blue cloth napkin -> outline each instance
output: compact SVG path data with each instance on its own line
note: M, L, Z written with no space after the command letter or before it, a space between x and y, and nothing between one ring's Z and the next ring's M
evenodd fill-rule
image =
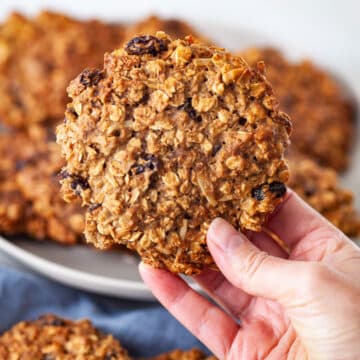
M52 282L42 277L8 268L0 267L0 334L16 323L22 320L34 319L45 313L53 313L63 317L72 319L89 318L94 325L105 332L113 334L134 357L141 356L151 356L177 348L186 349L196 347L206 351L204 347L163 308L157 302L144 302L124 300L95 295L70 288Z

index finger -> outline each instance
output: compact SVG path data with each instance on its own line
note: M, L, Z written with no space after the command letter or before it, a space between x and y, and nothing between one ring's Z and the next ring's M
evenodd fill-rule
M185 281L178 276L164 270L154 269L142 262L139 267L140 273L145 283L149 286L153 293L169 312L176 318L214 353L221 359L225 359L228 352L230 351L233 340L238 333L239 327L231 317L218 307L193 290Z

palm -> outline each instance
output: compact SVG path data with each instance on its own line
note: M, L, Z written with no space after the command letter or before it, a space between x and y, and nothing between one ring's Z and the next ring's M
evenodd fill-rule
M241 319L241 325L235 334L228 334L232 337L231 344L227 352L227 359L283 359L290 350L296 353L299 359L305 359L304 353L305 351L288 317L279 303L263 298L251 296L236 288L231 286L225 279L221 279L221 275L214 271L208 270L196 278L197 280L223 307L227 309L235 319ZM227 297L219 296L223 292L227 293Z
M290 350L297 354L299 359L304 359L305 350L300 342L294 329L291 325L290 319L285 314L281 306L277 303L273 301L260 298L253 298L244 312L242 318L242 325L233 341L228 354L228 359L236 359L240 358L247 359L279 359L286 358Z
M241 319L241 326L233 339L226 359L300 359L304 359L308 357L303 341L299 336L293 325L294 320L300 320L304 328L316 328L321 323L327 323L329 316L325 304L329 299L319 299L313 298L313 292L304 293L302 297L298 297L296 302L303 305L290 307L285 312L283 307L277 302L260 297L252 296L229 283L223 275L218 272L207 270L197 277L197 281L236 319ZM342 234L331 228L325 229L316 227L311 231L304 233L298 241L291 248L289 255L273 243L269 242L265 234L248 233L247 235L258 247L275 256L300 261L321 261L325 263L329 262L336 268L345 272L350 268L357 269L360 262L360 252L355 257L353 252L347 253L342 245ZM332 339L317 338L310 330L306 332L311 343L326 342ZM312 313L315 307L320 315L315 320ZM335 352L329 346L325 346L330 354ZM329 239L332 239L333 243L329 245ZM337 335L341 337L341 329ZM336 336L333 332L329 337ZM355 261L356 265L352 266Z

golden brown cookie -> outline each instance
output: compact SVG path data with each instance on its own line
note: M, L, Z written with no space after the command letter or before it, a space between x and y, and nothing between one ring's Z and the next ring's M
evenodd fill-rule
M25 233L24 225L24 220L27 215L32 208L28 207L26 201L20 192L17 186L13 180L8 180L0 179L0 233L5 234L11 235L15 233Z
M5 360L19 359L24 360L130 360L126 350L124 350L118 340L114 339L111 335L104 334L92 326L91 322L87 320L72 321L63 319L53 315L45 315L34 321L26 321L18 323L0 337L0 359Z
M208 356L201 351L197 349L192 349L187 351L179 350L175 350L171 352L159 355L155 357L150 359L151 360L215 360L217 359L213 356Z
M15 177L18 168L23 157L27 156L32 157L34 149L27 140L29 138L24 134L20 133L16 135L4 133L0 135L0 155L1 159L0 164L0 232L5 234L24 233L28 222L33 222L36 218L32 211L31 207L19 190Z
M103 249L114 243L124 244L138 252L144 261L156 267L164 267L174 272L193 274L214 263L206 247L206 231L211 221L218 216L224 217L238 228L260 230L263 223L285 194L288 171L283 155L289 140L290 124L286 115L278 110L278 103L269 84L260 71L251 70L244 61L219 48L207 46L189 39L172 41L163 33L158 33L156 37L148 35L134 38L125 47L105 56L104 70L85 71L72 82L68 90L73 101L67 106L66 121L57 128L57 138L67 162L63 172L63 188L66 200L70 201L80 195L84 204L88 207L85 233L88 241Z
M268 48L260 49L252 48L240 54L253 66L260 60L264 60L266 65L266 76L273 86L275 94L279 98L280 108L288 113L293 125L293 132L291 137L292 145L296 150L302 152L323 165L331 167L338 171L346 168L349 161L349 153L353 138L355 122L355 109L350 98L342 87L332 76L309 61L291 62L285 59L281 52Z
M31 20L24 16L18 13L14 12L8 16L4 23L0 24L0 67L1 71L5 71L7 66L11 66L11 63L14 59L14 57L19 56L21 51L26 43L30 43L36 36L36 30L33 25Z
M304 156L292 152L289 156L290 179L288 185L309 204L318 211L336 226L346 234L351 237L356 237L360 235L360 217L354 206L354 197L352 191L342 188L339 179L335 171L329 168L322 167L312 160Z
M68 100L66 93L66 88L70 80L86 67L101 66L103 58L104 51L110 51L122 43L124 31L123 26L105 24L95 20L85 21L79 21L61 14L47 12L43 12L34 18L27 18L19 14L12 14L0 27L0 95L1 99L0 114L0 120L8 125L16 127L24 127L31 123L56 122L63 117L64 108Z
M66 244L71 244L83 240L84 221L83 212L79 203L66 204L60 194L59 175L64 162L60 155L60 150L58 146L49 136L49 129L34 127L29 128L27 132L13 132L0 135L0 155L2 160L0 164L0 232L4 234L26 234L38 239L51 239Z

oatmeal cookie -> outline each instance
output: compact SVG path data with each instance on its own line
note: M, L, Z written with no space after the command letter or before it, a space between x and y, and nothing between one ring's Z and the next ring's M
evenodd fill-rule
M171 352L159 355L155 357L150 359L151 360L215 360L217 359L213 356L208 356L199 350L197 349L192 349L187 351L179 350L175 350Z
M84 227L84 212L79 203L68 204L61 198L59 182L59 174L64 162L60 155L60 149L53 139L49 138L48 129L31 126L27 132L16 132L0 135L0 155L2 160L0 164L0 232L6 234L27 234L38 239L51 239L66 244L71 244L82 240Z
M23 45L30 42L34 39L36 35L36 31L30 19L27 18L18 13L11 13L8 17L0 26L0 66L1 72L5 71L7 66L11 66L11 62L16 55L23 49Z
M100 248L105 248L114 243L124 244L138 252L144 261L154 266L188 274L197 273L206 266L212 266L213 262L206 245L206 232L211 221L218 216L224 217L238 228L259 231L268 214L280 203L285 193L288 170L283 155L288 144L291 127L287 115L278 110L278 103L269 84L261 73L262 67L254 71L241 59L219 48L204 45L188 37L184 40L171 41L168 36L161 32L154 36L147 35L134 38L123 48L106 55L104 69L86 70L69 85L68 92L73 101L67 107L65 122L57 128L57 138L67 163L63 171L62 186L66 200L70 201L79 196L87 207L85 235L88 241Z
M125 32L125 41L128 41L134 37L141 35L156 35L157 31L162 31L166 33L174 39L183 38L186 36L190 35L198 39L202 39L204 43L205 38L195 29L189 24L185 22L178 19L166 19L155 16L150 16L140 21L135 23L127 28Z
M25 321L17 324L0 337L0 358L4 360L20 359L25 360L130 360L126 350L124 350L119 342L110 335L104 334L92 326L91 322L87 320L72 321L63 319L53 315L44 315L34 321Z
M303 155L297 153L291 152L288 157L289 161L290 175L290 179L288 184L299 196L346 234L351 237L356 237L360 235L360 217L354 206L354 197L351 191L341 187L338 177L335 171L329 168L322 167L312 160Z
M293 125L292 142L292 147L314 159L321 164L333 168L338 171L347 168L349 161L349 151L351 147L354 132L356 112L352 101L343 88L332 76L309 61L302 61L295 63L287 61L281 53L273 49L266 48L262 49L250 49L240 54L253 66L260 60L264 60L266 65L266 76L273 86L275 94L279 98L280 108L289 114Z
M56 122L63 117L64 108L68 100L66 93L66 87L71 79L79 73L85 66L101 66L104 52L113 49L123 42L124 28L120 25L111 25L102 23L98 21L79 21L61 14L47 12L43 12L34 18L27 18L19 14L12 14L0 27L0 95L1 99L0 114L0 120L8 125L16 127L24 127L31 123Z
M0 136L0 155L1 159L0 164L0 232L5 234L24 233L26 227L27 221L32 221L36 219L36 215L32 212L31 207L19 190L15 180L15 176L19 163L19 159L27 154L32 157L34 148L28 143L26 134L6 134L2 133Z
M30 208L27 203L25 199L20 192L16 184L11 180L5 180L0 177L0 233L10 235L16 233L25 233L24 226L24 219L28 216ZM6 173L6 177L8 176Z

